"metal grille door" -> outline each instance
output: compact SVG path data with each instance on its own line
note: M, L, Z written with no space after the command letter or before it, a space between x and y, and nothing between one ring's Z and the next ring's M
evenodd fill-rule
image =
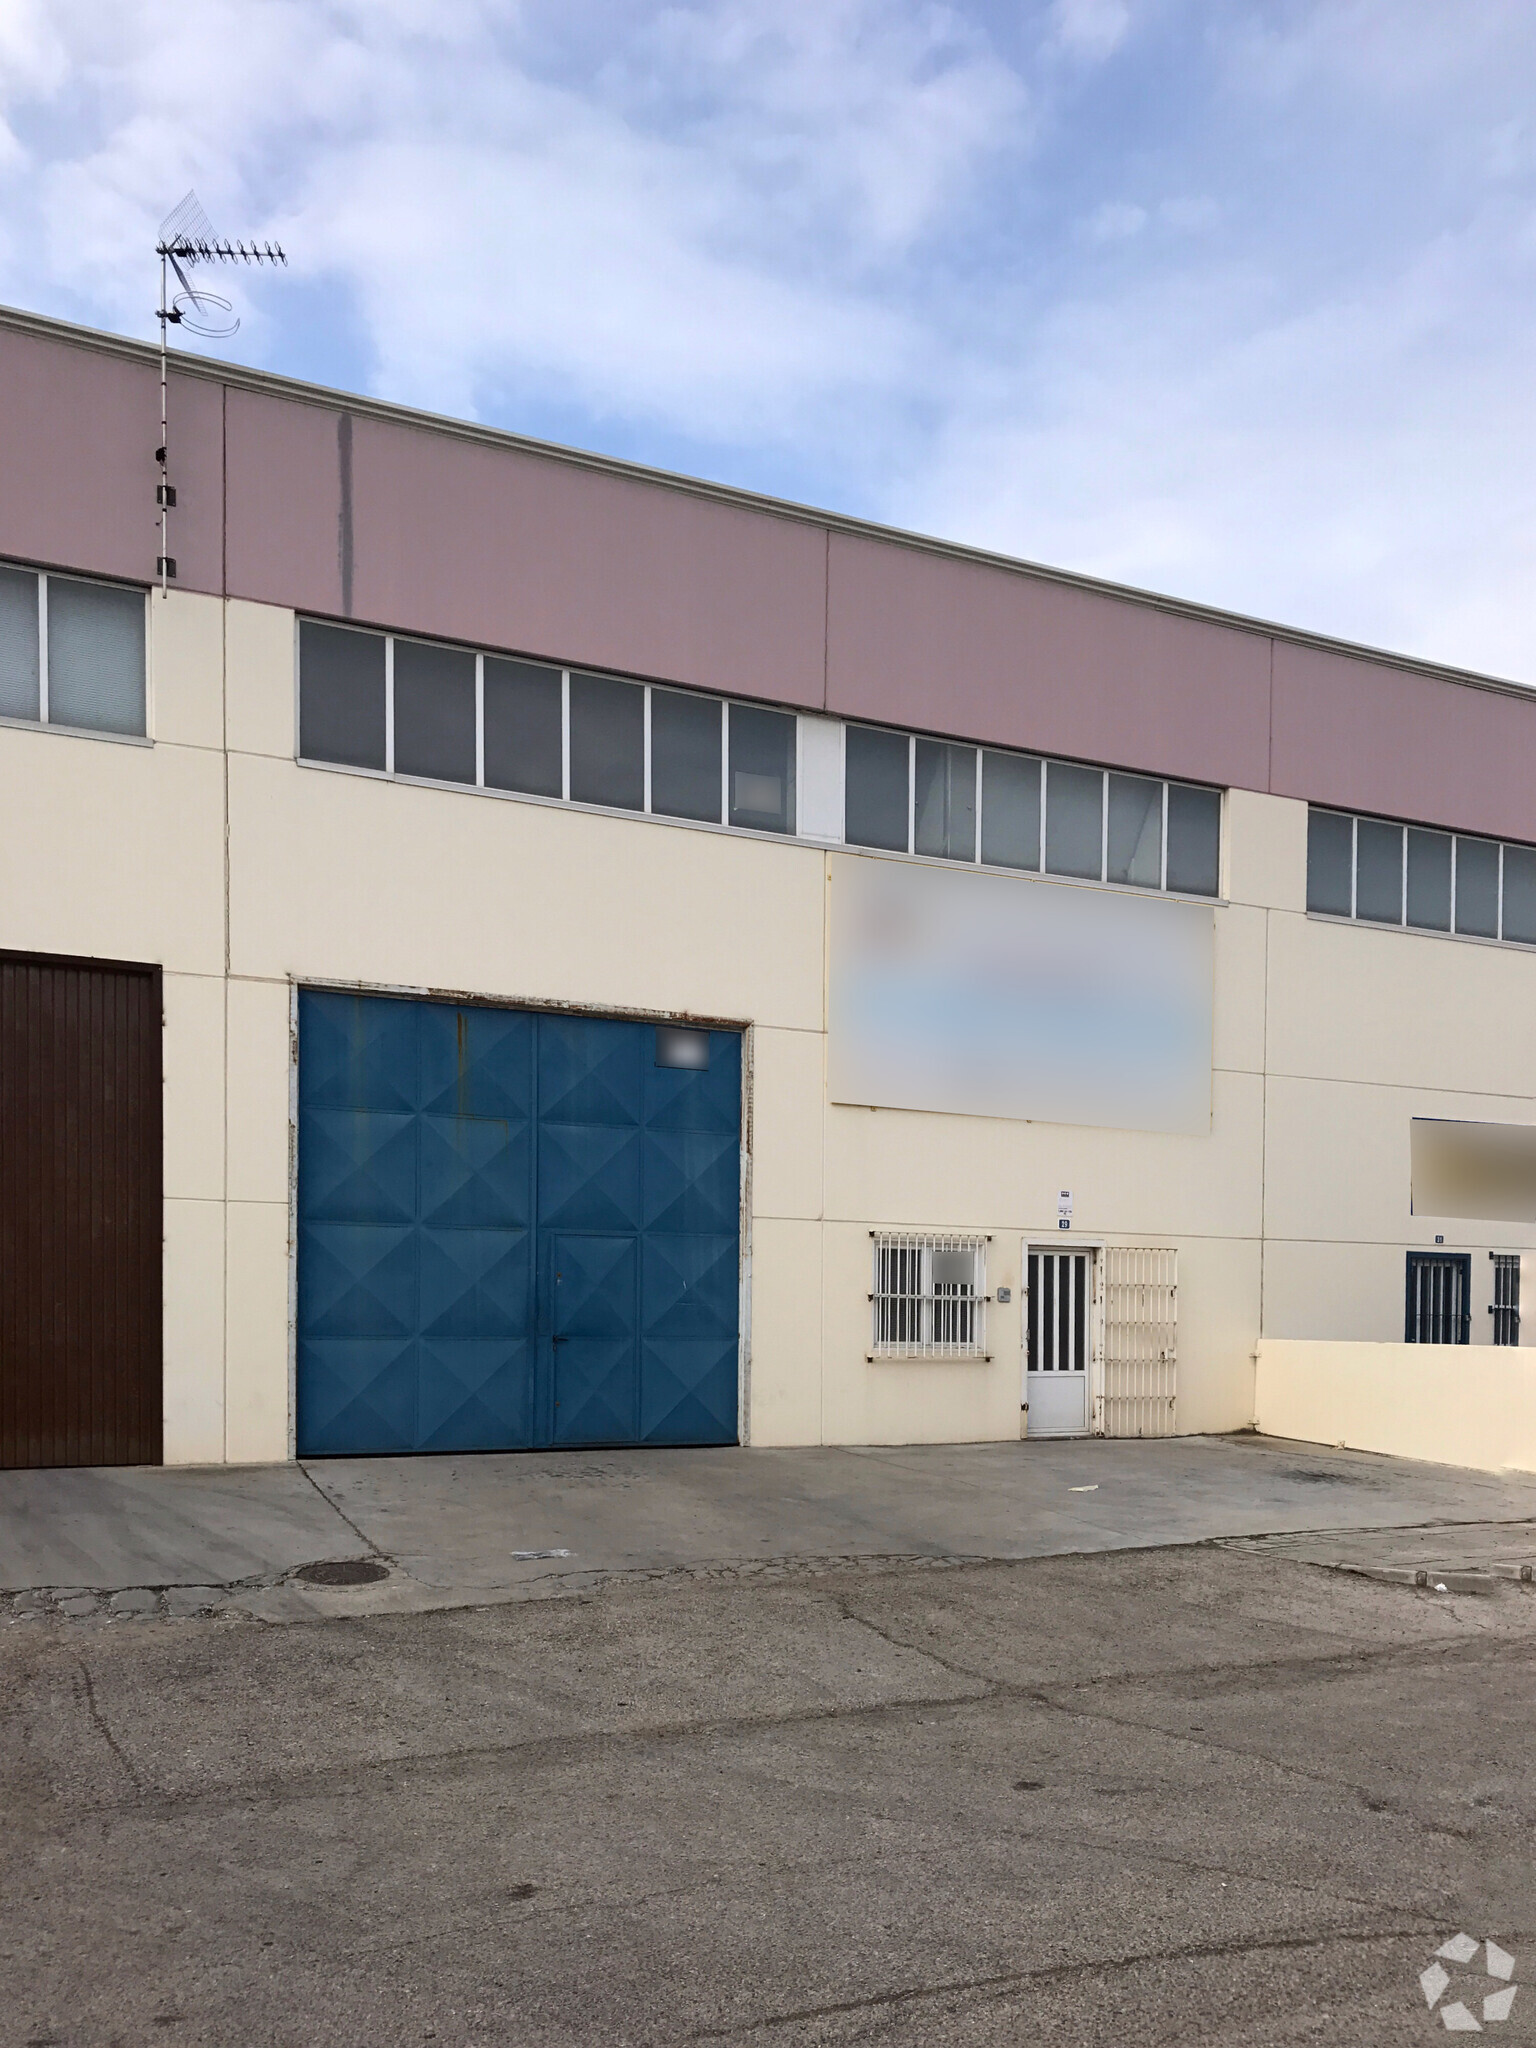
M1094 1260L1091 1253L1030 1249L1027 1254L1025 1406L1030 1436L1075 1435L1086 1431L1088 1369L1092 1346Z
M162 1297L161 988L157 968L0 954L0 1464L7 1467L158 1463L162 1455Z
M1105 1314L1102 1383L1096 1402L1096 1428L1110 1437L1167 1436L1175 1432L1177 1355L1177 1253L1167 1248L1110 1247L1105 1250Z
M1470 1340L1470 1255L1453 1253L1411 1253L1407 1255L1405 1342L1429 1344L1467 1344Z
M1490 1254L1493 1270L1493 1341L1495 1345L1516 1346L1520 1345L1520 1297L1521 1255L1515 1254Z
M300 996L297 1418L300 1455L523 1448L550 1445L731 1443L737 1440L740 1154L740 1037L731 1032L693 1034L708 1046L704 1065L661 1064L656 1026L613 1020L306 991Z

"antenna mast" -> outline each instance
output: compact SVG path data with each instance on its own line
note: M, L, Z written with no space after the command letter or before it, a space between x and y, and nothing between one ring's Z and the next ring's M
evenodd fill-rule
M169 552L168 511L176 506L176 489L168 480L168 329L173 323L202 336L226 338L239 330L239 318L218 325L217 315L231 313L230 301L191 282L187 273L200 263L230 262L288 264L281 245L220 241L192 190L162 223L156 245L160 263L160 297L157 312L160 328L160 442L155 455L161 474L156 494L161 530L157 571L164 594L177 572L176 560ZM168 300L169 272L173 272L181 288Z

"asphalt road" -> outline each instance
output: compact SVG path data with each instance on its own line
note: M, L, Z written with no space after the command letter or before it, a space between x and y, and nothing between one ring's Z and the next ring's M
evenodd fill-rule
M1450 1935L1490 1936L1534 1977L1495 2035L1528 2038L1536 2008L1531 1711L1536 1591L1507 1576L1462 1593L1340 1572L1250 1543L971 1563L942 1559L689 1570L503 1604L270 1625L255 1619L13 1619L0 1635L1 2040L35 2044L341 2044L854 2043L1393 2043L1444 2038L1417 1979ZM1440 2003L1476 2011L1501 1982L1455 1967Z

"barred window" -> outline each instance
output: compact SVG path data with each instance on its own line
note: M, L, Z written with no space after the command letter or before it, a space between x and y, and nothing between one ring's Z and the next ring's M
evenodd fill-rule
M872 1357L985 1357L986 1243L985 1237L872 1234Z

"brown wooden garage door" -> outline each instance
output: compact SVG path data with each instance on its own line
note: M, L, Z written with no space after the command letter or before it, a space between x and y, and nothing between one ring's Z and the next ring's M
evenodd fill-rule
M0 1467L156 1463L161 1460L161 1266L162 1262L161 995L158 968L0 952Z

